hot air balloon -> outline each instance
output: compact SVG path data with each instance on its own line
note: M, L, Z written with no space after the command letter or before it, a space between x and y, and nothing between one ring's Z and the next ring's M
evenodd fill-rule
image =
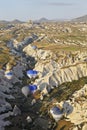
M51 114L55 120L56 121L60 120L63 115L63 112L59 107L55 106L51 108L50 111Z
M36 77L38 73L36 70L28 70L27 72L27 76L30 78L36 78Z
M35 93L37 90L37 86L35 85L29 85L28 87L31 93Z
M23 94L27 97L29 95L30 91L28 86L24 86L21 90Z
M33 72L33 77L36 78L38 73L35 69Z
M8 70L10 71L6 71L5 73L5 77L8 79L11 79L13 75L12 71Z

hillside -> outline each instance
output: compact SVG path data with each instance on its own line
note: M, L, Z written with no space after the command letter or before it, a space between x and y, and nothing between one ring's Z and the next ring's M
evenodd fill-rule
M28 130L63 130L61 129L68 130L70 129L75 130L80 130L78 129L84 130L84 127L87 127L87 23L73 22L46 22L36 23L30 22L22 23L16 20L14 25L10 24L10 26L7 24L0 24L1 28L0 29L0 89L0 130L4 129L7 130L13 130L15 129L20 130L24 129ZM63 116L62 118L56 121L50 110L55 106L59 107ZM26 72L32 71L32 69L35 70L34 76L29 77L30 75ZM32 85L36 86L35 91L31 90L30 87ZM72 108L72 111L69 110Z
M87 22L87 15L85 15L80 17L79 17L72 20L72 21L81 22Z

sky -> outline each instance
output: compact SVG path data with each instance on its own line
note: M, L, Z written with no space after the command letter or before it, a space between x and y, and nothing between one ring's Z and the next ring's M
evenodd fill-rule
M79 17L85 15L87 15L87 0L0 0L0 20L11 20L9 21L16 19L18 19L22 21L35 20L39 19L43 17L44 17L51 20L52 19L71 19Z

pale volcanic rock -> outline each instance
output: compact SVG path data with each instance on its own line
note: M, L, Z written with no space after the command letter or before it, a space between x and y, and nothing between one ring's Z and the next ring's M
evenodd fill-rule
M35 81L37 85L41 86L41 83L42 85L45 81L48 85L49 86L56 87L54 86L59 87L57 86L65 82L72 82L74 80L78 80L79 78L87 76L87 64L86 62L79 64L73 65L68 67L64 67L59 69L59 67L57 63L55 68L54 66L51 62L47 63L39 62L41 63L37 63L35 66L35 71L36 69L39 73L38 76L39 74L39 79L38 79ZM54 63L55 65L55 62Z
M87 99L84 97L87 96L87 84L85 84L83 88L78 91L76 91L73 95L73 103L71 100L70 102L73 108L72 114L71 112L67 117L68 119L69 120L76 125L79 125L83 123L87 122ZM78 98L78 102L77 100Z
M35 57L36 60L41 60L39 59L44 60L48 58L48 60L51 56L52 58L52 54L53 55L51 51L49 50L45 51L47 50L44 50L36 48L35 51L31 45L26 46L23 50L25 53L26 51L26 54L30 56Z
M82 130L87 130L87 122L82 128Z

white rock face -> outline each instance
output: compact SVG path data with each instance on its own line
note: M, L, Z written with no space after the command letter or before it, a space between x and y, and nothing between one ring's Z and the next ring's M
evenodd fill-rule
M87 130L87 122L82 128L82 130Z
M15 105L13 110L13 114L14 116L21 115L21 110Z
M70 113L66 115L69 121L70 121L76 125L81 125L79 124L87 122L87 99L84 97L87 96L87 84L85 85L84 86L84 87L78 91L75 92L72 96L72 101L68 100L67 103L68 101L69 105L71 105L73 109L72 109L71 113ZM87 125L85 126L82 128L87 127ZM68 106L67 104L67 108L70 108Z
M40 60L40 59L44 60L50 57L51 55L52 57L52 55L51 51L45 51L41 49L37 49L37 48L34 50L31 45L26 46L23 50L25 53L26 51L26 54L30 56L35 57L35 59Z
M7 111L13 110L12 109L11 104L6 101L6 99L13 99L15 98L11 95L10 94L11 90L9 89L12 88L12 85L6 77L5 79L4 72L3 70L0 70L0 130L4 130L4 127L9 125L12 124L8 121L3 120L5 119L5 118L10 116L11 114L12 116L12 113ZM3 112L6 114L1 114ZM6 91L7 94L5 94Z
M78 130L78 127L75 127L71 130Z
M87 84L85 84L82 89L79 90L74 93L69 100L63 101L59 102L61 103L55 102L54 101L53 105L59 105L63 110L63 115L68 118L64 120L69 121L75 125L76 126L72 129L74 130L78 130L78 127L77 126L81 127L81 124L84 123L83 128L82 126L82 130L86 130L87 128L87 97L86 99L87 93ZM56 118L55 116L54 118Z
M4 101L4 100L0 101L1 102L1 106L0 106L0 114L1 112L9 111L12 110L12 108L11 105L8 102ZM2 101L3 101L3 102Z
M11 95L10 94L10 88L12 88L12 85L9 81L9 80L4 77L4 71L0 71L0 113L3 112L7 111L12 110L12 109L11 105L4 99L13 99L15 98ZM5 92L8 94L3 93Z
M21 80L17 78L22 78L23 76L23 72L26 68L21 64L18 62L18 63L15 67L11 66L10 66L9 62L6 66L6 72L9 72L12 68L13 75L11 79L10 80L6 77L5 76L5 72L4 70L0 70L0 130L4 130L4 127L11 124L9 123L11 122L3 120L7 117L8 117L14 113L14 115L20 114L21 113L19 109L16 108L18 107L14 108L14 112L10 112L12 109L11 104L6 101L6 99L15 99L11 94L12 89L13 85L13 83L20 82L21 84ZM1 114L3 112L6 114ZM14 91L16 91L15 89Z
M70 81L71 82L73 80L78 80L78 78L82 77L87 76L87 62L83 62L86 61L87 61L87 52L85 51L86 52L82 52L78 51L74 53L76 54L71 54L59 53L58 56L55 55L50 51L38 49L34 50L32 48L31 45L27 46L24 50L26 53L26 54L36 58L38 62L37 63L34 68L40 72L39 74L39 78L41 78L37 81L37 84L41 83L41 84L45 82L46 78L47 80L47 82L46 83L51 86L56 86L56 88L59 84ZM55 62L56 59L58 59L58 62ZM51 71L51 75L50 73Z
M27 45L29 46L25 47L23 51L27 53L26 54L36 58L37 60L37 62L35 66L35 71L36 69L39 73L38 76L39 74L39 79L35 80L35 84L39 87L37 88L41 90L45 89L45 91L47 87L50 87L49 90L54 88L55 87L59 87L57 86L65 82L72 82L72 80L78 80L79 78L87 76L87 61L86 63L87 55L86 57L87 53L87 52L82 53L78 51L77 53L73 54L64 54L66 53L62 54L63 53L59 54L59 58L50 51L44 50L39 49L33 50L31 45ZM55 61L57 57L58 61L58 62ZM62 55L61 57L60 59L60 55Z
M43 95L47 95L51 89L52 89L65 82L69 82L68 81L72 82L72 80L77 80L81 77L87 76L87 61L86 63L87 57L84 56L87 54L81 53L82 54L78 53L74 58L70 55L67 55L67 57L64 53L63 57L58 59L58 62L55 61L56 57L54 59L53 53L50 51L41 50L37 49L34 50L30 44L29 46L25 47L23 51L25 51L29 56L36 57L34 58L38 61L36 65L35 66L35 71L36 69L39 73L39 79L35 80L35 83L41 91L42 95L41 99L43 99ZM82 89L74 93L73 96L72 101L68 100L66 103L66 105L61 103L64 110L65 115L67 116L69 121L70 121L76 125L78 125L84 122L87 122L87 99L84 97L87 96L87 85L85 85ZM12 88L12 83L20 82L20 79L18 79L23 77L23 71L27 70L26 69L19 61L17 65L13 67L13 78L9 81L4 77L4 73L0 71L0 111L1 112L12 109L10 104L6 102L6 98L10 99L11 97L11 99L14 98L10 95L5 94L4 92L6 92L10 93L10 89L8 88ZM17 106L16 106L13 111L14 115L21 114L21 112ZM23 94L27 97L29 93L29 89L27 88L28 89L23 88L22 91ZM5 70L9 70L12 69L12 65L11 67L8 63ZM85 130L86 126L85 127L84 125L83 130ZM79 98L79 101L76 100ZM30 120L29 116L28 119L29 120ZM2 118L0 121L2 122ZM5 122L1 123L3 124ZM2 125L4 126L6 124ZM53 60L52 58L53 56ZM80 58L80 62L79 60ZM33 101L32 103L34 103ZM77 127L76 128L77 130Z
M11 123L9 121L5 121L4 119L12 115L12 114L13 113L10 112L0 115L0 130L6 130L4 128L5 126L9 126Z
M59 87L57 86L65 82L72 82L72 80L78 80L79 78L87 76L87 64L86 62L84 63L79 64L70 66L68 67L63 68L59 68L58 64L54 62L54 64L52 64L52 62L47 63L45 64L41 62L39 64L38 62L35 66L35 70L39 71L39 80L38 78L35 82L35 85L36 83L39 89L42 88L49 86L50 86L50 89L55 87ZM55 63L55 67L54 65Z

